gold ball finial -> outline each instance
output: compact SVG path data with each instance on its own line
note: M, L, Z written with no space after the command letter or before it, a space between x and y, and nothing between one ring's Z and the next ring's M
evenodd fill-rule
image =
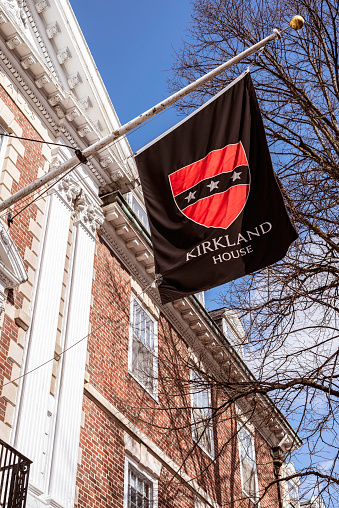
M290 27L294 29L294 30L298 30L302 28L303 27L305 22L303 17L299 15L295 15L297 16L293 16L290 22Z

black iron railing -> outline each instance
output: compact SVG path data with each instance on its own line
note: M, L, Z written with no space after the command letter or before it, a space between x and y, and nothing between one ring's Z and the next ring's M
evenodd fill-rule
M27 495L28 484L30 465L32 462L6 443L0 439L0 508L25 508Z

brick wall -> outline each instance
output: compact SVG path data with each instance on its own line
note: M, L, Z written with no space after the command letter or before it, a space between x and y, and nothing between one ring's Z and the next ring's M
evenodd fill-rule
M119 422L100 405L84 397L83 422L80 445L81 453L77 482L79 507L95 506L123 508L123 496L125 449L123 438L123 417L127 417L132 426L146 436L173 461L181 468L181 472L188 475L221 506L246 507L250 508L255 505L242 493L239 459L239 454L234 406L219 414L214 426L215 454L216 459L212 460L192 439L191 418L190 371L190 355L186 344L161 314L158 324L159 358L158 369L158 402L153 399L128 372L128 353L131 286L131 277L106 246L99 241L97 245L92 293L91 330L88 347L88 358L86 380L121 414ZM174 478L170 468L166 470L165 461L162 466L158 486L159 507L194 507L194 493L183 482ZM274 479L272 459L268 445L256 432L256 449L259 479L259 487ZM272 488L261 504L261 508L278 507L276 488ZM222 402L222 395L213 390L215 406Z
M12 225L9 233L20 256L23 260L28 277L27 281L16 288L9 290L2 319L0 343L0 435L4 440L9 441L13 418L19 380L4 386L9 380L13 380L20 376L25 342L25 334L30 322L30 305L43 223L43 217L46 199L41 199L22 212ZM0 199L3 200L36 179L47 170L50 151L46 145L15 139L7 139L6 146L0 176ZM35 139L41 139L41 137L5 90L0 85L0 122L5 131L13 135ZM15 205L13 212L20 210L28 201L27 199ZM6 226L6 213L2 217Z

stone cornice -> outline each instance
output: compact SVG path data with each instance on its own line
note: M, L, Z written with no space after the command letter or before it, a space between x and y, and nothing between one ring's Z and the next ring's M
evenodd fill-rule
M0 0L0 34L6 45L0 56L12 75L16 78L22 89L27 92L33 103L32 107L40 110L55 133L62 133L69 143L81 149L96 141L110 130L118 125L117 117L110 128L107 123L108 116L114 112L113 106L104 108L103 104L107 102L107 93L102 87L102 81L94 79L89 88L86 76L88 62L84 68L79 49L83 39L76 34L77 41L70 37L68 25L61 25L66 6L62 6L53 1L41 1L36 4L31 1L24 2L20 10L25 11L26 29L21 22L16 23L13 18L2 5ZM118 144L105 150L100 156L92 159L88 166L102 189L108 192L117 189L127 193L131 181L135 178L132 161L126 160L130 154L129 144L123 138ZM110 156L110 161L105 167L101 166L99 158ZM67 61L74 59L72 71L67 70ZM95 83L99 86L99 90L92 90ZM25 73L21 75L19 64ZM59 39L56 47L54 39ZM35 36L36 43L32 44ZM91 97L87 94L91 90ZM72 43L76 45L69 48Z

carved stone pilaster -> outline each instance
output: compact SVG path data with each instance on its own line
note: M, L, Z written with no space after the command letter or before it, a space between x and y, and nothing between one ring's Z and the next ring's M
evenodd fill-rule
M67 205L71 210L72 204L80 193L81 192L81 188L75 181L72 176L66 176L53 187L51 193L55 192ZM62 162L58 158L54 158L58 160L53 159L52 162L57 166Z
M74 220L75 224L80 222L83 226L93 238L95 238L96 232L100 228L104 221L104 216L99 206L91 202L89 198L81 193L76 200L74 206Z
M97 231L104 222L104 216L100 207L93 199L76 181L72 176L66 176L54 186L52 191L58 194L59 198L63 200L68 207L73 209L73 218L75 224L80 223L94 239ZM54 161L56 166L60 161Z

